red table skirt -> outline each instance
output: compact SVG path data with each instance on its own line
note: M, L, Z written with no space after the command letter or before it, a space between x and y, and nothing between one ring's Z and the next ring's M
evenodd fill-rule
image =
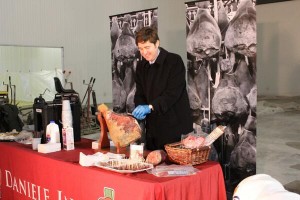
M25 145L12 142L0 142L0 199L7 200L20 199L25 200L29 199L46 200L50 199L65 200L93 200L104 199L105 196L114 197L105 199L125 200L129 199L142 200L200 200L226 200L226 195L223 174L220 165L216 162L209 161L203 164L195 166L199 171L196 175L180 177L159 178L145 172L129 174L122 174L105 170L95 167L83 167L79 165L79 152L90 155L95 153L91 148L91 141L83 138L80 142L76 143L74 151L63 151L46 154L42 154L32 150L30 145Z

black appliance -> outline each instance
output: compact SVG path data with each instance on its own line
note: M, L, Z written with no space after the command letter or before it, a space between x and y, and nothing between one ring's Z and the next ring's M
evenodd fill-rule
M47 102L40 96L40 97L35 99L33 106L33 111L34 121L35 131L43 133L42 134L42 143L45 143L46 139L45 137L47 124L48 125L52 119L53 120L54 120L56 124L58 124L61 133L62 129L61 117L62 109L62 98L57 98L57 97L51 102L52 101L47 101ZM74 139L75 142L81 140L81 128L80 124L81 110L81 105L79 99L75 96L73 96L70 100L73 121ZM62 140L62 134L59 135L61 135L61 142Z
M52 119L59 126L60 130L61 142L62 140L62 122L61 118L62 108L62 101L66 99L70 100L70 104L72 112L73 123L74 137L74 141L76 142L81 140L81 104L80 100L79 95L75 90L71 89L65 89L63 88L60 80L56 77L54 77L54 82L57 93L53 101L47 101L47 102L43 99L41 94L38 98L37 97L34 101L33 107L33 111L35 131L42 132L42 143L45 143L46 139L45 135L47 126Z

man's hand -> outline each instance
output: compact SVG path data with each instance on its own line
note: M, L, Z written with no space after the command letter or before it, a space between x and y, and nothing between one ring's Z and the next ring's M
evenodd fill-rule
M135 118L139 120L141 120L145 119L146 115L150 113L151 111L151 109L150 109L149 105L140 105L136 107L132 113Z

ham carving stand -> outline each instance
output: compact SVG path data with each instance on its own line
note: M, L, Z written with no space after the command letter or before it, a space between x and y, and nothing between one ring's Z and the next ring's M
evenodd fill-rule
M110 142L108 136L108 128L105 120L104 117L100 111L98 113L98 120L100 123L100 127L101 133L100 131L100 136L98 144L98 150L104 149L106 148L110 148ZM126 151L126 147L121 147L117 142L116 149L117 153L120 154L124 154Z

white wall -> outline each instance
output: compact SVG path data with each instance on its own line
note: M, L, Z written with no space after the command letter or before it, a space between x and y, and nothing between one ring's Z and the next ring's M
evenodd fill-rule
M72 74L68 80L73 82L74 89L78 91L83 96L87 86L83 85L83 80L89 81L91 77L97 78L94 87L96 93L98 102L112 102L111 67L110 49L111 47L110 37L109 16L134 11L158 7L159 27L159 31L162 45L171 51L181 54L185 60L185 7L183 0L146 1L138 0L109 0L105 1L93 0L0 0L0 44L11 45L39 46L56 47L64 47L64 69L72 69Z
M56 93L53 78L55 76L62 79L62 62L63 48L51 48L16 46L0 46L0 90L4 91L9 88L10 101L14 101L14 97L18 105L27 103L32 104L33 100L41 94L47 89L48 89L42 97L47 101L52 101ZM11 83L13 91L11 91L9 86L3 84L9 84L9 77L11 77ZM13 92L16 96L15 97L11 96Z
M258 70L257 74L258 80L258 94L261 95L300 96L300 90L299 78L300 72L300 28L299 24L300 16L299 7L300 9L300 1L298 0L284 2L267 4L257 5L257 21L258 29L257 33L258 39L257 65Z
M98 102L112 102L110 42L109 16L134 11L158 7L159 31L162 46L171 51L179 53L186 62L185 23L185 9L184 0L102 0L0 0L0 44L13 45L59 47L64 47L64 68L73 70L69 80L73 82L74 89L83 95L87 86L82 84L83 80L89 81L90 77L97 78L94 87ZM296 22L300 18L298 10L300 2L298 0L288 2L267 4L257 6L258 15L257 19L258 23L258 84L259 94L276 95L300 95L299 86L295 85L300 70L298 53L300 40L298 36L299 28Z
M0 46L0 73L7 72L20 72L20 73L24 72L33 71L50 70L54 70L57 68L61 68L62 62L63 48L45 48L17 46Z

